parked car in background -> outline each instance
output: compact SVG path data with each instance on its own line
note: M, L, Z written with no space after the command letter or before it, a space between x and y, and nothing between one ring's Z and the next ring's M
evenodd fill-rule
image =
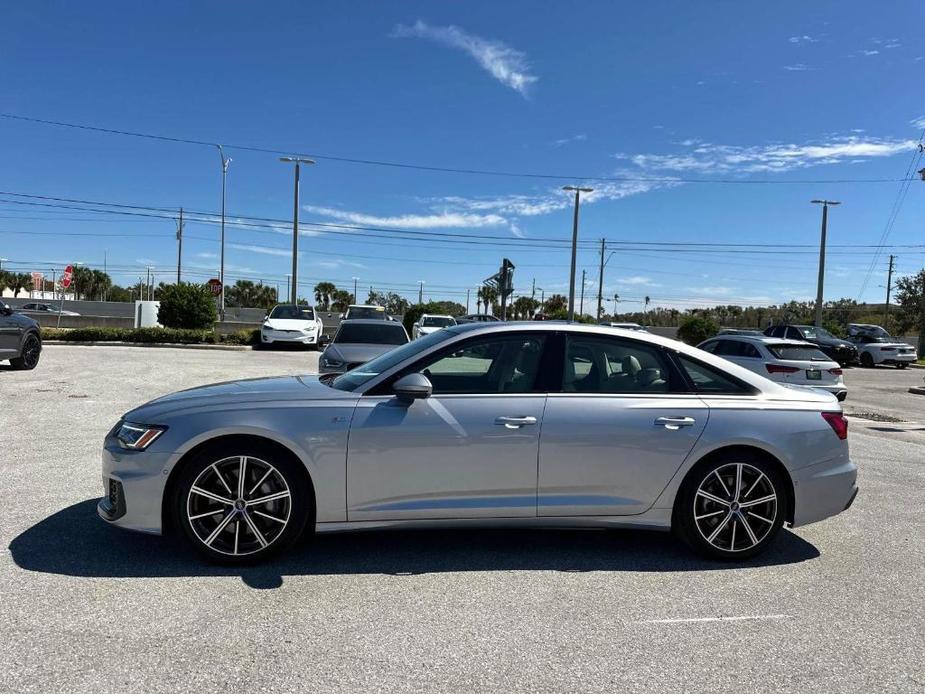
M849 339L855 344L860 356L861 365L868 368L880 364L893 365L900 369L905 368L908 364L916 362L918 358L915 347L894 338L881 326L867 324L848 324Z
M847 388L844 384L841 366L825 354L815 345L808 342L758 336L736 335L721 335L703 342L697 347L746 368L771 380L786 384L812 387L832 393L840 402L847 397Z
M278 343L301 344L316 347L320 344L320 338L323 333L323 323L312 307L306 305L286 304L278 304L265 317L261 330L261 344L268 345Z
M453 326L398 347L341 376L262 378L210 385L163 396L124 414L105 438L102 454L103 497L98 504L99 516L115 526L157 534L172 527L207 558L228 563L254 562L292 545L305 532L330 532L385 527L635 527L674 531L697 552L713 558L745 560L769 548L785 523L796 528L846 511L855 498L857 469L849 457L847 421L834 397L816 390L785 387L721 358L670 339L594 326L559 323L504 322Z
M424 314L412 325L412 339L417 339L431 333L457 324L456 320L452 317L448 315L442 315Z
M481 314L477 313L475 314L467 314L463 316L455 317L456 323L460 324L476 322L482 323L487 322L500 322L500 319L490 314Z
M859 355L855 346L849 341L836 337L823 328L809 325L778 325L770 326L763 332L766 336L804 341L815 344L826 355L843 366L857 363Z
M39 362L42 346L40 328L36 321L20 313L15 312L4 302L0 301L0 361L9 360L12 367L18 370L30 370L35 368Z
M401 322L385 321L374 319L356 319L342 321L333 339L326 347L319 360L319 374L337 374L346 372L398 346L410 342L407 333Z
M765 334L762 331L755 329L724 328L719 331L717 335L737 335L757 337L761 337Z
M603 321L598 324L600 325L610 327L636 331L647 332L647 329L637 323L627 322L613 322Z
M19 311L24 312L49 313L56 315L69 316L79 316L79 313L67 310L60 310L58 308L46 303L27 303L20 307Z
M366 319L385 320L395 320L388 315L384 307L376 305L350 305L345 313L340 317L344 320Z

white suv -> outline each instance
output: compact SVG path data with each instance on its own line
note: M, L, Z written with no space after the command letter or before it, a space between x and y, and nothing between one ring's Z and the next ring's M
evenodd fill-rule
M418 321L413 324L412 333L412 339L416 339L447 327L457 325L456 319L448 315L442 315L422 314Z
M760 336L719 335L700 344L699 348L738 364L771 380L787 384L807 386L828 391L841 401L848 397L840 365L827 356L815 345L808 342Z
M279 304L272 309L265 318L261 330L261 343L267 345L275 343L298 343L318 347L323 331L323 323L312 307L304 305L284 304Z

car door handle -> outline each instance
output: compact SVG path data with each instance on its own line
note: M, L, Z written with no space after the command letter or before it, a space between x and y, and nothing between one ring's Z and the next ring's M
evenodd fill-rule
M654 424L658 426L662 426L667 429L672 430L677 430L683 427L693 426L695 423L695 419L688 417L660 417L655 420Z
M521 416L517 417L513 416L500 416L495 419L495 425L502 425L510 429L515 429L525 425L535 425L537 422L537 418L532 416Z

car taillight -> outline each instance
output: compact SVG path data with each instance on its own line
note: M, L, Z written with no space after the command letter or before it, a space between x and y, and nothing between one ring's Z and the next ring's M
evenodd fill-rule
M800 368L767 363L769 364L765 364L768 374L781 373L794 373L799 372Z
M843 374L843 370L840 368L833 368L828 370L829 373L836 376L840 376Z
M839 439L844 440L847 438L848 430L848 421L841 412L822 412L821 415L826 420L838 437Z

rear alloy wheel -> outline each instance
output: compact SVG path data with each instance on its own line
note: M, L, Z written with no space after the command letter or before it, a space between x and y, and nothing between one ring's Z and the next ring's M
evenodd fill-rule
M273 456L264 451L241 450L229 455L223 450L202 457L191 463L179 483L174 501L175 519L197 550L213 560L224 563L243 564L262 560L289 545L301 534L307 517L306 496L301 479L288 459L270 460Z
M688 480L679 496L675 513L675 519L682 537L696 552L712 558L737 559L750 557L760 553L770 544L781 528L786 510L786 498L782 496L783 486L777 471L763 460L745 460L740 462L717 461L702 469L692 478Z
M19 370L32 370L38 365L41 351L41 340L34 334L29 334L24 341L21 352L19 357L11 359L10 363L13 368Z
M870 353L865 352L861 354L860 361L861 366L865 368L873 368L875 364L872 357Z
M907 367L907 363L905 362L898 362L896 365L898 369L904 369Z

